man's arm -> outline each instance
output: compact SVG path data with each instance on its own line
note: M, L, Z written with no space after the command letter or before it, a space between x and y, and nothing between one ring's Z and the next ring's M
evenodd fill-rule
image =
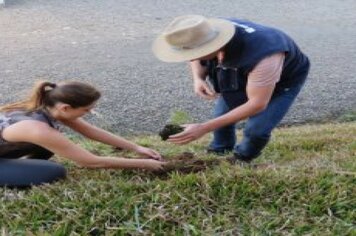
M208 74L207 68L203 66L200 64L200 60L195 60L190 62L189 63L191 68L193 81L194 85L194 92L199 96L205 99L210 100L217 98L215 92L211 90L211 89L205 80Z
M257 65L248 75L248 80L246 90L248 101L244 104L236 108L224 115L215 119L206 122L204 125L209 132L216 129L239 121L245 119L258 113L264 110L267 106L270 101L272 95L275 87L275 84L279 81L281 74L285 57L284 53L276 53L264 59L260 62Z
M267 107L272 95L276 84L280 77L284 60L284 53L278 53L262 60L253 70L248 77L248 81L246 90L248 101L240 106L221 116L201 124L195 124L187 125L184 131L176 135L170 136L169 141L178 144L186 144L201 137L208 132L232 124L261 112Z
M193 80L205 80L205 79L208 74L207 68L201 65L201 64L200 60L194 60L189 62L191 68L192 76Z
M237 122L243 120L260 112L264 110L267 106L273 92L275 86L261 87L249 87L248 85L247 90L248 101L242 105L236 108L224 115L208 121L203 124L204 130L205 128L207 133L214 130Z

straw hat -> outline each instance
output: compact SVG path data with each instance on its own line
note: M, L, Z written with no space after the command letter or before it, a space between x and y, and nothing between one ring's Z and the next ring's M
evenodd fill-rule
M214 18L208 19L199 15L187 15L183 16L180 16L174 19L155 40L152 47L153 52L158 59L167 62L180 62L193 60L210 54L222 48L233 36L235 32L235 28L233 24L226 20Z

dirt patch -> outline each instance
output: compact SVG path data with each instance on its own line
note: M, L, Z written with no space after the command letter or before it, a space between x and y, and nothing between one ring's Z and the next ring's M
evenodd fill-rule
M167 162L167 163L162 170L153 172L158 175L166 175L171 172L176 172L185 174L190 173L194 173L206 170L207 169L216 166L220 164L222 160L218 159L199 159L195 157L193 153L187 152L185 152L179 155L170 157L164 159L168 161Z

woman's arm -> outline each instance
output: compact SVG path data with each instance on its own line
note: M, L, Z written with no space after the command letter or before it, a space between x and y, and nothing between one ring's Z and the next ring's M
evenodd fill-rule
M161 155L157 152L151 149L143 147L111 133L102 129L92 125L80 118L72 121L65 121L64 124L88 138L97 141L116 147L118 147L129 150L134 151L143 155L152 157L156 159L161 159Z
M110 145L116 147L122 148L128 150L135 151L138 149L139 145L136 144L128 141L122 138L102 129L92 125L80 118L77 119L72 121L63 121L63 124L78 132L86 137L90 139Z
M68 159L72 160L80 166L90 168L111 168L134 169L143 169L156 170L162 168L163 162L150 159L133 159L110 157L97 156L75 144L68 139L62 134L56 130L50 127L46 124L39 121L28 120L19 122L8 127L3 130L3 138L10 142L27 142L35 144L45 148L58 155Z

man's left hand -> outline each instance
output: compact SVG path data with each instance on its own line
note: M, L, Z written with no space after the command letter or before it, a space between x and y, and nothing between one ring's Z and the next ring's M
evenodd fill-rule
M191 124L181 125L185 128L183 132L179 133L178 134L169 136L169 137L168 141L177 144L186 144L192 141L196 140L200 138L207 133L207 132L203 125L198 123L199 124Z

